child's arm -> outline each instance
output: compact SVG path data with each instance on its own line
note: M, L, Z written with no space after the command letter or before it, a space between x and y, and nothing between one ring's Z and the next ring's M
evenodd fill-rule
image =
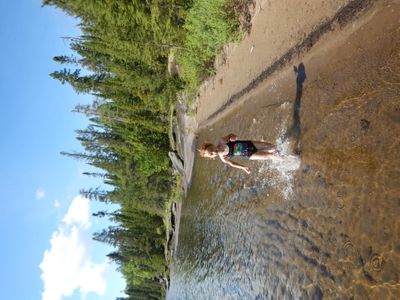
M248 174L250 174L250 171L249 167L244 166L235 162L230 160L223 156L220 156L220 157L222 161L223 162L231 166L232 167L243 170L244 171Z

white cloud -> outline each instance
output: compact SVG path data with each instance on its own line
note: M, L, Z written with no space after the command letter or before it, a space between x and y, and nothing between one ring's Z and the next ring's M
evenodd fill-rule
M42 188L38 188L36 191L35 196L37 200L39 200L45 197L45 192Z
M75 197L70 206L67 213L62 221L69 225L74 223L79 224L82 226L86 227L90 226L89 220L90 208L90 204L88 199L81 196L76 196L78 197Z
M57 231L53 233L50 242L50 248L45 251L43 260L39 266L42 271L41 278L44 283L44 290L42 294L42 300L60 300L73 294L78 289L82 299L86 299L86 293L93 292L103 296L106 288L105 273L107 266L107 261L99 264L93 262L90 253L90 247L91 238L88 229L90 225L89 220L89 212L90 205L89 200L78 195L74 199L60 225Z
M54 206L55 208L59 208L61 204L60 201L56 200L54 202Z

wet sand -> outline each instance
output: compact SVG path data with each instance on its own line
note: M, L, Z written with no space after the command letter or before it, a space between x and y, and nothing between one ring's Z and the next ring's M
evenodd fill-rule
M228 74L220 73L202 90L198 109L199 141L214 140L232 131L245 138L273 141L288 155L298 154L300 163L295 169L282 170L282 166L267 162L245 162L253 169L250 177L217 161L196 160L192 187L182 209L182 237L178 245L177 266L172 277L172 299L185 299L176 295L205 297L211 293L232 299L243 297L280 298L292 299L297 297L354 299L400 299L400 135L400 4L396 1L355 1L368 4L344 23L334 22L307 51L300 51L285 63L227 106L230 98L243 90L269 66L259 64L247 81L242 77L253 62L239 62L243 71L230 78ZM225 280L227 276L243 289L232 290ZM295 41L280 49L285 53L299 42ZM255 18L252 32L256 31L256 19L266 12L261 10ZM228 59L227 65L220 68L231 68L235 64ZM307 18L303 18L309 29L314 27ZM252 51L243 58L256 53L256 43ZM233 79L231 88L222 87ZM333 7L326 14L337 14ZM326 15L312 20L320 20L326 20ZM232 274L232 262L237 272Z
M307 51L329 30L338 30L353 19L358 14L371 7L371 0L306 0L300 5L293 5L292 0L255 0L252 8L251 31L240 43L227 45L216 60L216 75L210 78L203 83L192 106L188 108L183 105L178 104L178 124L180 124L181 137L177 144L181 146L181 156L184 162L184 190L186 195L191 182L192 172L196 150L198 131L202 128L209 126L249 99L261 84L265 85L266 78L270 81L280 73L281 69L292 63L291 59ZM177 245L178 241L179 230L176 230L174 245ZM180 216L182 203L177 203L177 212ZM195 117L189 116L188 111L196 111ZM179 218L177 218L177 229L179 229Z

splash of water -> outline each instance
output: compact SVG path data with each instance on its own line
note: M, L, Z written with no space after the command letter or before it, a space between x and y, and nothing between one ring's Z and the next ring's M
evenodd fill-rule
M267 161L259 168L259 173L263 175L264 180L268 181L269 185L277 187L281 192L283 196L286 200L291 200L293 197L293 182L294 172L299 169L301 162L300 158L292 153L290 149L290 141L285 137L283 128L280 128L278 136L276 140L276 144L279 152L284 159L283 161L277 160ZM265 179L265 176L267 173L272 174L272 178Z

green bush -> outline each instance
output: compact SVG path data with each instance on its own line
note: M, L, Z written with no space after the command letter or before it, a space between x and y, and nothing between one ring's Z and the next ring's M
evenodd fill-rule
M232 16L226 8L226 0L198 0L193 3L192 8L188 11L184 27L186 31L184 50L179 51L177 58L178 63L181 67L181 77L186 83L189 90L195 89L207 75L213 72L213 62L215 57L221 50L225 44L238 40L240 33L238 32L239 22L237 19L230 17Z

